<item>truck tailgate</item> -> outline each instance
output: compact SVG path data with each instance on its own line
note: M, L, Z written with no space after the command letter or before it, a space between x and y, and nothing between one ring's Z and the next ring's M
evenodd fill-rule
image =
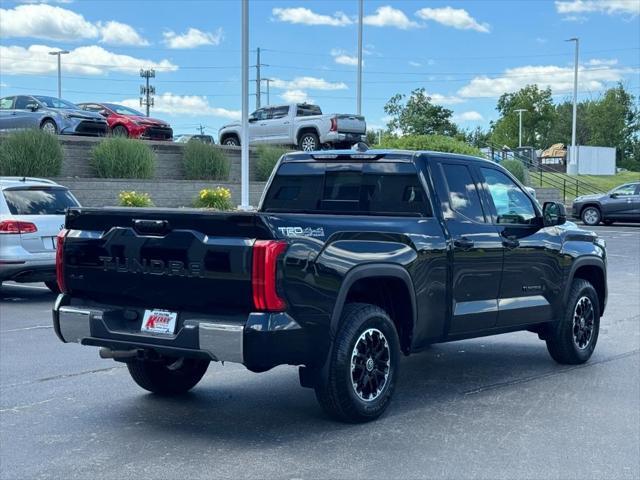
M227 313L246 312L252 308L251 274L252 247L255 240L274 238L259 213L225 213L183 209L93 209L81 208L69 210L65 226L69 231L64 243L64 274L67 287L71 294L103 303L167 309Z
M366 134L366 124L364 116L345 114L338 114L334 116L337 120L337 131L343 133L351 133Z

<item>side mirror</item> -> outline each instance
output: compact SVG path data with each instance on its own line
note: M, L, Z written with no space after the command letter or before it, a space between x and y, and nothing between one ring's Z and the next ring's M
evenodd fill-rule
M611 198L615 199L619 197L619 194L615 193L612 193L608 196Z
M108 117L109 116L109 112L106 110L100 110L98 113L104 117Z
M30 110L33 112L37 111L39 107L40 106L36 103L30 103L26 105L26 109Z
M556 202L545 202L543 206L543 218L545 227L561 225L566 223L566 210L564 204Z
M248 121L249 123L253 123L257 120L255 116L250 116L248 117Z

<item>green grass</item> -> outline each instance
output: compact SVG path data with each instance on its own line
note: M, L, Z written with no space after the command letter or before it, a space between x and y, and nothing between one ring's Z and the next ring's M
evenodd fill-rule
M584 182L595 189L602 192L606 192L619 185L630 182L640 180L640 173L636 172L623 172L615 175L607 176L583 175L578 175L577 178L580 182ZM562 179L557 178L553 179L554 175L546 172L542 173L542 186L540 183L540 174L536 172L530 172L530 182L531 186L536 187L558 188L558 185L562 183ZM567 181L567 196L575 196L575 183Z

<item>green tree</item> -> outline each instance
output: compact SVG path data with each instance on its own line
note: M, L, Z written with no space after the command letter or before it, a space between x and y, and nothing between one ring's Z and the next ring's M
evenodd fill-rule
M461 131L458 139L478 148L483 148L487 146L490 142L491 132L484 130L479 126L474 129L464 130Z
M389 132L393 133L397 131L404 135L426 135L435 134L451 136L455 135L458 130L456 125L451 121L452 111L441 106L431 103L431 98L425 93L425 89L421 88L413 91L407 100L405 94L396 94L388 101L384 108L385 113L392 118L387 125Z
M551 88L541 89L536 85L528 85L517 92L503 94L498 101L496 108L500 114L500 118L492 124L491 133L491 142L500 146L504 145L514 148L518 146L519 132L519 115L515 110L524 108L528 111L523 113L523 146L532 146L536 148L543 148L548 146L555 120L556 112L552 99Z

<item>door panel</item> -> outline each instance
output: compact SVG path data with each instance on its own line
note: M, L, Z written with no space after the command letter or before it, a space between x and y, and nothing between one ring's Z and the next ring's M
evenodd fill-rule
M636 187L633 183L628 185L624 185L612 191L610 195L604 198L601 203L604 216L609 218L622 220L633 217L636 203Z
M270 118L266 121L267 125L267 135L269 143L288 143L290 127L291 123L289 117L289 106L282 106L280 107L274 107L271 112Z

